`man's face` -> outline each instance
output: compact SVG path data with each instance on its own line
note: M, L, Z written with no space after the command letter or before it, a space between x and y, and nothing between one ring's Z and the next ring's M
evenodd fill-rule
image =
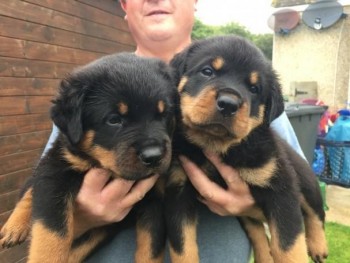
M193 27L195 5L198 0L127 0L121 2L123 8L127 15L127 20L131 31L137 41L138 38L144 39L146 38L155 41L161 41L171 36L185 34L189 35Z

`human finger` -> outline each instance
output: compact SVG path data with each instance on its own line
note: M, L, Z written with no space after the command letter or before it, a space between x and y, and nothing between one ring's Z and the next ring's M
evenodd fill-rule
M239 186L242 184L245 184L241 177L240 176L239 171L235 169L228 165L223 162L219 155L213 153L208 151L204 151L205 156L207 157L209 161L213 164L218 171L221 176L224 180L228 187L232 187Z
M190 161L183 157L179 157L187 174L193 185L202 196L198 199L207 206L212 211L220 215L241 215L254 205L254 202L247 184L242 179L238 178L239 183L235 183L226 190L210 180L200 168ZM217 157L213 157L216 165L220 167L221 173L231 173L234 169L225 164ZM221 167L219 166L227 166L225 167Z
M230 211L226 210L223 206L211 201L212 200L207 200L203 198L200 198L199 201L206 205L209 209L211 211L216 214L217 214L221 216L225 216L232 215L234 214Z
M192 184L203 198L213 200L213 199L217 200L224 193L224 189L222 188L218 185L210 180L206 174L196 165L185 157L183 156L179 156L182 166Z
M119 178L117 178L112 180L102 189L101 194L101 198L102 198L104 202L113 202L113 200L119 200L125 197L135 183L135 181L127 180Z
M146 194L154 185L159 177L159 174L155 174L154 176L139 181L132 187L130 191L121 202L121 205L125 207L130 207L134 205L138 202L143 199L143 198Z
M109 172L107 170L103 169L95 168L91 168L86 174L83 181L82 185L81 190L86 191L91 193L100 192L109 180L110 176Z

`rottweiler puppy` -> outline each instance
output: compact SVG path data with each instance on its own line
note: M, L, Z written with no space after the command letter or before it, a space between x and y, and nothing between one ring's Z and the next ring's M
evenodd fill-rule
M204 156L201 150L209 150L221 156L223 162L239 171L240 177L246 182L255 201L255 207L240 219L252 243L256 262L273 262L277 263L296 262L308 262L308 251L315 262L324 262L328 252L325 238L324 227L325 214L322 205L322 199L316 178L308 164L282 139L275 134L270 127L270 123L284 111L283 100L278 79L271 65L259 49L245 39L234 36L222 36L195 42L172 60L171 64L177 71L178 91L180 95L180 110L178 114L178 129L173 138L174 161L177 154L182 154L193 161L206 172L210 179L227 189L231 182L225 182ZM205 193L196 193L178 162L173 161L170 170L170 176L166 189L166 201L165 212L173 262L199 262L196 240L196 204L198 195ZM271 237L269 241L266 236L263 222L267 222Z
M150 262L162 256L165 239L165 227L162 212L162 186L161 179L140 203L136 205L133 212L121 223L95 229L75 240L75 230L79 227L74 220L75 199L87 171L94 167L103 168L109 171L112 179L119 178L136 181L156 174L165 174L170 164L172 155L171 137L175 127L174 100L177 95L172 69L160 60L140 58L132 54L123 53L103 57L73 72L61 82L58 97L54 100L51 115L53 121L60 131L57 139L50 150L40 161L33 176L24 188L22 196L11 216L1 231L3 246L10 246L23 241L31 229L31 239L28 262L80 262L110 233L115 233L116 229L127 226L126 222L136 220L138 249L135 261L140 262ZM157 237L153 238L153 232ZM151 239L156 241L151 243Z

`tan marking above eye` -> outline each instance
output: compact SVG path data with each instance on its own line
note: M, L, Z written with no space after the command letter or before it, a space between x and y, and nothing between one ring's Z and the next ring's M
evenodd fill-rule
M127 114L128 110L128 105L126 103L122 102L121 101L118 105L118 109L119 113L123 115Z
M253 71L252 73L251 71L250 78L250 82L252 85L256 85L258 83L259 77L259 73L257 71Z
M225 62L223 58L222 57L218 57L216 58L212 61L212 65L215 70L220 70L223 66Z
M158 109L159 113L163 113L165 109L165 105L164 101L160 100L159 102L158 100Z
M183 91L184 87L186 84L188 80L188 78L189 77L185 76L183 77L182 77L178 86L178 92L181 93Z

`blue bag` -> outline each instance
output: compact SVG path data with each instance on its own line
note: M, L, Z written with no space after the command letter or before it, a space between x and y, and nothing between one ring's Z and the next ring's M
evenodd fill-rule
M350 181L350 147L331 147L327 146L327 151L333 178L339 180L344 180L348 182ZM339 110L340 115L337 119L333 126L327 134L325 139L330 141L345 142L350 142L350 110Z

